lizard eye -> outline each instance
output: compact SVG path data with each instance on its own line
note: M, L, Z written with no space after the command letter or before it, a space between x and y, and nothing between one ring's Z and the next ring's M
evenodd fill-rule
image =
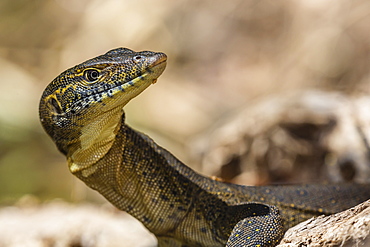
M92 82L96 81L99 78L100 74L98 70L94 69L88 69L84 71L84 76L87 81Z

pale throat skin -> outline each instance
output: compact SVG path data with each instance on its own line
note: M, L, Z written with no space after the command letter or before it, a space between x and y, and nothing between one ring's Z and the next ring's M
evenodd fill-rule
M87 185L101 194L116 207L129 213L143 223L146 228L156 235L159 247L222 246L234 247L243 246L275 246L282 237L286 229L313 216L338 212L353 206L370 198L370 185L338 185L268 186L245 186L223 183L198 174L182 163L174 156L145 135L134 130L125 124L123 108L127 103L156 81L166 67L167 57L164 53L147 51L137 52L124 48L118 48L66 70L49 84L41 97L39 109L41 122L45 130L66 157L70 171Z

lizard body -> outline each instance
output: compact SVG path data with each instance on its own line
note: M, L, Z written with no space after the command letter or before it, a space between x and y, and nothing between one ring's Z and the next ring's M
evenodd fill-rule
M130 128L125 123L125 117L122 107L129 101L157 80L166 66L166 55L162 53L147 52L136 52L123 48L119 48L69 69L64 72L52 81L45 90L40 101L40 119L44 128L67 159L70 171L93 189L98 191L119 209L126 211L138 219L157 237L159 246L253 246L274 246L281 238L286 229L308 218L321 214L331 214L348 208L370 198L370 185L345 184L341 185L266 186L262 187L234 185L217 181L198 174L182 163L170 153L158 145L147 136Z

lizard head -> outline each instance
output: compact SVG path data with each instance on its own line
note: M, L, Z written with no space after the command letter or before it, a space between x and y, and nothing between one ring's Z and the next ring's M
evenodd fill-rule
M45 130L55 143L60 151L67 156L68 160L80 169L94 163L100 154L104 154L108 151L120 124L123 112L122 107L132 99L157 80L166 67L166 54L147 51L135 52L126 48L119 48L109 51L105 54L84 62L63 72L46 87L41 98L39 108L40 120Z

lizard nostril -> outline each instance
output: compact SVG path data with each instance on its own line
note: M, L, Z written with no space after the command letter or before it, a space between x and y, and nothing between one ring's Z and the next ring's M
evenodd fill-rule
M135 63L140 62L144 57L140 55L138 55L133 58L133 59Z

